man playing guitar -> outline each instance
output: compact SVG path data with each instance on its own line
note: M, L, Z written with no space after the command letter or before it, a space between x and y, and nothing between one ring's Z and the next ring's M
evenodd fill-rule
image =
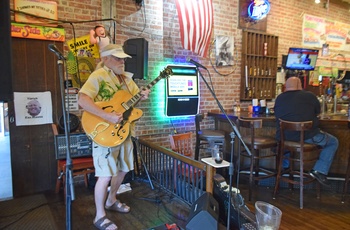
M144 100L148 98L150 91L149 89L142 89L141 93L135 82L131 78L132 74L124 71L125 58L132 58L124 52L122 46L114 44L109 44L100 51L101 61L96 69L90 76L79 92L79 98L78 103L86 112L95 116L102 120L107 124L119 124L123 122L123 114L116 111L109 111L104 108L97 105L96 102L101 102L110 101L113 97L118 95L117 92L121 90L125 91L132 96L139 94L141 95L140 100ZM134 126L132 122L130 125L130 131L120 145L111 147L104 147L95 143L93 149L93 157L96 177L98 177L95 187L94 195L96 210L96 215L93 221L94 226L99 229L117 229L116 225L106 217L105 209L125 213L130 212L130 207L116 199L116 194L126 174L134 168L133 149L133 144L130 136L134 134ZM110 182L110 191L107 195L107 189Z

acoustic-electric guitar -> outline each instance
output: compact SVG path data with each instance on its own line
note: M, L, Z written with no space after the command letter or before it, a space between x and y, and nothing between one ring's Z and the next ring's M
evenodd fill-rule
M140 101L142 91L137 94L133 96L128 92L123 90L118 90L112 98L112 99L108 101L96 102L95 104L104 110L108 112L114 112L123 114L123 120L117 124L113 124L108 122L100 117L93 114L85 110L82 116L82 126L87 136L100 146L107 147L113 147L117 146L121 144L125 141L128 136L130 132L130 124L135 121L139 119L143 114L142 110L133 107ZM168 67L161 71L159 76L146 86L145 88L149 89L155 85L158 81L171 75L172 75L172 69Z

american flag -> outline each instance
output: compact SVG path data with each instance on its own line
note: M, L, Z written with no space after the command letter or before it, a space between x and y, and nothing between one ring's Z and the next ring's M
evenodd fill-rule
M187 49L203 57L206 57L210 42L210 37L212 32L213 16L213 9L211 0L176 0L176 4L178 15L180 27L180 31L182 44L184 49Z

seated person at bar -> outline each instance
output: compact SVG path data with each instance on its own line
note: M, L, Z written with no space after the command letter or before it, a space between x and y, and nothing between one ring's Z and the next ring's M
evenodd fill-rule
M309 174L320 182L322 185L329 186L330 184L326 176L328 173L338 146L338 142L337 138L319 129L319 123L318 116L320 113L320 104L316 96L311 92L302 90L302 85L300 79L292 74L288 79L288 72L287 74L287 78L285 85L285 91L276 98L274 109L277 123L276 138L280 140L279 119L296 122L299 121L313 121L313 128L306 133L305 138L305 143L315 144L322 147L322 150L318 159ZM300 136L298 132L286 133L286 139L292 141L300 141Z

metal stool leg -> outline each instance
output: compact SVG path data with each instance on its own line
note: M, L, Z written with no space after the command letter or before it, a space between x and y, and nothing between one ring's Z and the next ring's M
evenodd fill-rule
M345 178L343 192L342 197L342 201L340 202L344 203L345 201L345 196L347 192L349 179L350 179L350 155L349 153L348 162L346 176Z

